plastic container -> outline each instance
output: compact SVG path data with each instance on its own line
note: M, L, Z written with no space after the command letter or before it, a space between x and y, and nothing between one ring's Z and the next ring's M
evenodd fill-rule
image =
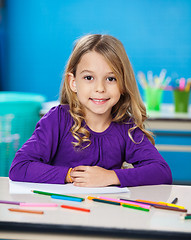
M156 111L160 111L160 107L162 102L163 90L159 88L153 88L149 87L145 89L145 98L147 109L147 110Z
M30 93L12 92L0 92L0 176L8 176L9 169L13 159L16 152L23 144L25 142L30 138L35 128L36 124L40 118L40 111L42 104L45 100L45 96Z
M180 113L186 113L188 112L189 100L190 91L185 91L175 90L173 91L174 95L174 98L175 112Z

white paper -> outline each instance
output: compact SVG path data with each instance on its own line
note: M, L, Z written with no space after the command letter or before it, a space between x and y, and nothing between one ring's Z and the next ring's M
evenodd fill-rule
M33 189L34 190L44 191L47 192L61 194L92 194L117 193L126 193L130 190L126 187L122 188L116 187L110 186L112 187L87 188L89 187L77 187L72 184L48 184L38 183L18 182L9 180L9 192L12 194L31 194Z

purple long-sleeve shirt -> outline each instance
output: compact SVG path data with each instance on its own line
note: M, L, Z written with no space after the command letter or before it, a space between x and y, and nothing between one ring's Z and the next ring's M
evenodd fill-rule
M19 181L45 183L51 183L64 184L67 173L70 167L75 167L81 165L85 165L92 166L96 165L110 170L114 170L119 179L121 187L130 186L161 184L172 184L172 178L171 171L168 165L154 146L150 142L140 129L138 128L132 132L132 136L136 143L131 140L128 134L128 129L132 127L132 123L125 124L112 122L108 128L103 132L99 133L95 132L88 128L90 134L91 145L83 150L75 149L72 144L74 139L70 131L73 124L73 120L70 114L68 105L60 105L53 108L37 123L35 131L31 137L16 154L11 166L9 174L10 179L14 181ZM133 165L135 168L124 169L120 169L124 161Z

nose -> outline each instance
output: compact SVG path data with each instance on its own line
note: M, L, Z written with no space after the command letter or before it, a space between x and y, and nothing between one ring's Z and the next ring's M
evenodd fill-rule
M97 80L95 83L95 91L100 93L105 92L105 85L103 80Z

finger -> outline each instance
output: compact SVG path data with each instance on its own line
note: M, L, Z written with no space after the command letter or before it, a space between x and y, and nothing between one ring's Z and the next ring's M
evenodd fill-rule
M76 179L75 177L73 183L85 183L85 179L83 178L77 177Z
M85 166L81 165L79 166L78 166L74 168L73 167L73 171L83 171L87 170L88 166Z
M72 175L70 176L74 178L79 177L84 177L84 173L86 172L82 171L74 171L69 175Z

